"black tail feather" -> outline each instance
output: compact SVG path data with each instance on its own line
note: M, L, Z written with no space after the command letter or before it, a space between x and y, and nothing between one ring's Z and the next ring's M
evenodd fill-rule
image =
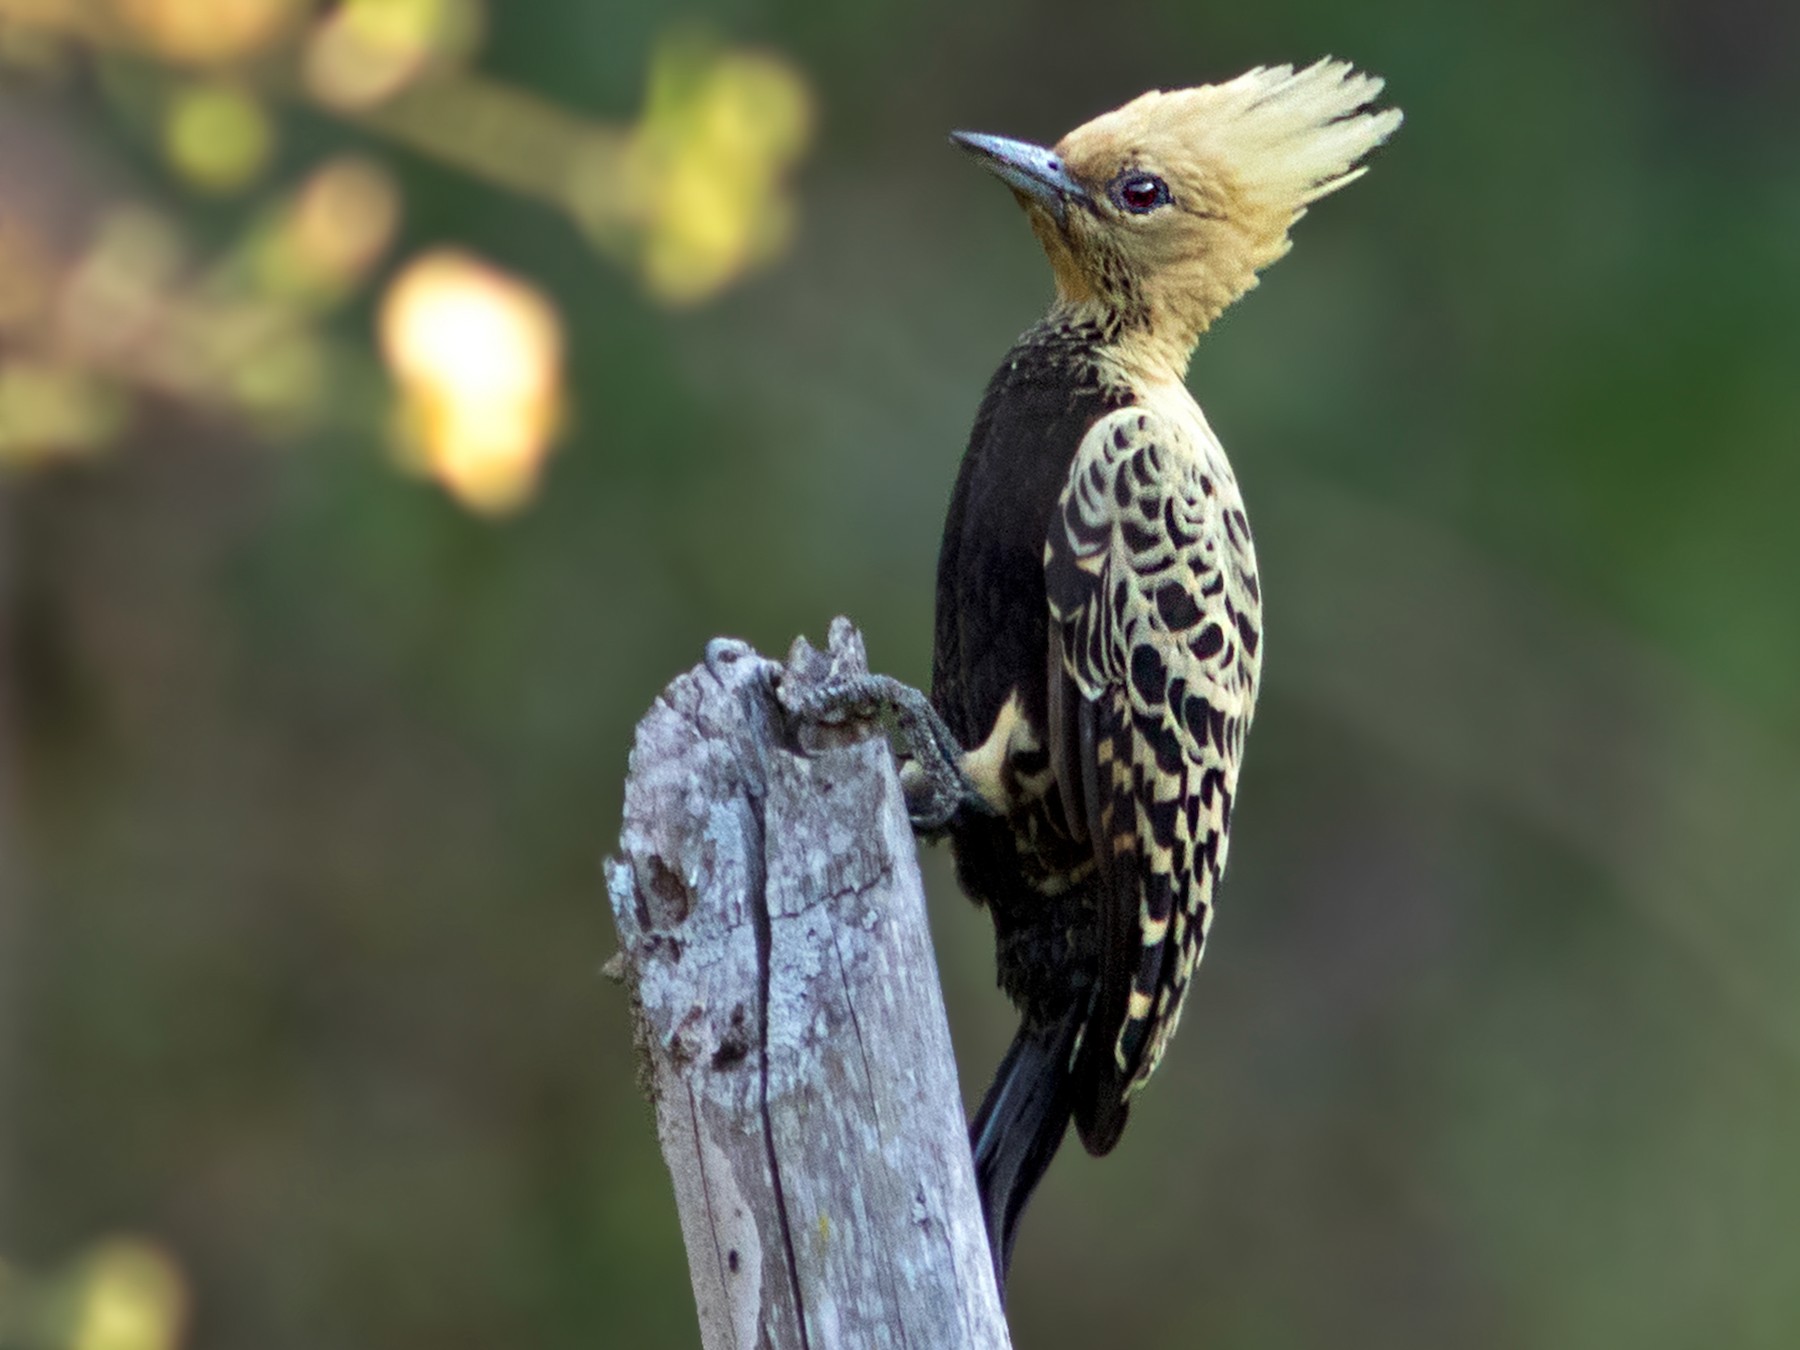
M1000 1064L969 1129L976 1173L998 1283L1003 1297L1019 1220L1030 1197L1054 1158L1069 1124L1072 1104L1069 1063L1082 1020L1079 1008L1056 1024L1021 1027Z

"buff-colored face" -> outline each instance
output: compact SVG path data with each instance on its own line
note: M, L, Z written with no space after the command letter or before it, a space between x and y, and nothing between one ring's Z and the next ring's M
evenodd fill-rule
M1081 186L1082 195L1059 219L1040 202L1029 202L1036 230L1050 252L1062 290L1073 297L1093 297L1129 316L1152 321L1190 315L1196 332L1253 283L1256 269L1280 255L1291 215L1252 199L1234 180L1228 163L1183 140L1173 125L1154 116L1156 109L1141 100L1072 131L1054 149L1072 180Z
M1255 70L1226 84L1168 92L1152 91L1073 130L1051 149L993 137L958 134L957 141L981 157L1015 190L1051 260L1061 298L1069 304L1098 306L1175 344L1188 343L1256 280L1256 273L1287 251L1289 228L1310 202L1361 175L1355 163L1400 124L1399 111L1369 112L1365 107L1381 89L1381 80L1355 74L1344 63L1322 62L1297 73L1287 67Z

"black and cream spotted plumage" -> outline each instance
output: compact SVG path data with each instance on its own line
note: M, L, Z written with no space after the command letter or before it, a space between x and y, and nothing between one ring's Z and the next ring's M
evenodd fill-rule
M1148 407L1129 408L1100 420L1082 441L1050 525L1044 555L1053 662L1062 671L1049 700L1049 742L1064 754L1054 769L1073 828L1085 834L1097 862L1100 924L1098 985L1078 1056L1077 1080L1092 1085L1074 1109L1084 1139L1105 1146L1115 1140L1127 1099L1151 1076L1180 1017L1187 987L1203 948L1225 859L1244 738L1254 707L1261 656L1260 590L1249 529L1231 467L1184 390L1164 395L1173 415Z
M932 704L961 748L961 778L982 801L949 821L961 885L993 914L1000 983L1021 1011L1021 1026L972 1123L972 1145L998 1272L1003 1282L1021 1210L1073 1120L1087 1149L1102 1155L1118 1144L1134 1095L1153 1074L1179 1021L1216 907L1262 659L1261 591L1248 521L1233 469L1183 380L1195 340L1288 246L1288 229L1309 204L1362 173L1356 162L1398 125L1399 113L1367 108L1382 84L1332 61L1304 69L1260 69L1222 85L1146 95L1077 129L1052 149L988 136L957 136L1013 188L1053 266L1058 296L1047 317L1022 337L988 385L953 494L940 555Z

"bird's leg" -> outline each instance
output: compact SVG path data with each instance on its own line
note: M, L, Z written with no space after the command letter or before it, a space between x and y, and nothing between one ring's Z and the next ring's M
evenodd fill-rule
M923 693L887 675L863 674L833 680L806 691L788 705L796 717L827 724L874 718L890 720L903 736L910 759L901 773L912 828L930 836L942 832L964 807L989 815L994 810L961 768L962 747Z

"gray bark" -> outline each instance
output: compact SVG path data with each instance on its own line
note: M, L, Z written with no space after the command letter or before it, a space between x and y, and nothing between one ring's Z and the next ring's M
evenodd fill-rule
M911 831L886 740L877 725L797 726L786 710L798 690L866 669L860 637L842 618L833 624L829 655L797 642L785 669L735 643L672 683L640 724L631 758L620 856L608 862L608 882L660 1144L673 1177L705 1350L910 1346L998 1350L1009 1343L986 1243Z

